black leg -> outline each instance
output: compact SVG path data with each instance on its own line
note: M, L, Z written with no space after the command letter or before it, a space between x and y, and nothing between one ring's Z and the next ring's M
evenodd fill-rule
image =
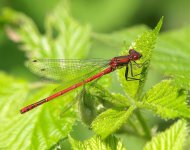
M131 77L135 77L136 76L141 75L141 73L135 75L133 74L132 63L130 61L130 65Z
M130 65L131 77L135 77L142 74L143 73L141 73L134 75L133 72L132 66L133 68L133 66L134 65L139 68L143 67L144 65L148 63L148 61L143 62L142 64L138 64L134 61L133 60L134 64L131 63L130 61Z
M125 79L128 80L128 65L126 66L125 75Z
M139 68L143 67L144 65L148 63L147 59L146 61L141 64L139 64L134 61L133 61L135 66Z
M141 81L141 79L138 79L138 78L133 78L134 77L137 76L137 75L133 75L133 72L132 72L133 70L132 70L132 67L130 68L131 69L131 75L132 77L128 77L128 71L129 71L129 67L128 66L126 66L125 77L126 78L126 81L134 81L134 80L138 80ZM132 66L132 64L130 63L130 66ZM139 75L139 74L138 75Z
M132 81L137 80L141 82L142 82L142 80L138 78L135 78L133 77L143 74L141 73L134 75L133 72L132 64L130 61L130 65L129 63L130 67L131 77L128 77L129 70L129 66L126 66L125 77L127 82L128 81Z
M134 78L128 77L129 78L125 81L134 81L134 80L142 82L142 80L138 78Z
M131 76L133 77L134 76L132 66L131 60L129 63L130 64L130 68Z

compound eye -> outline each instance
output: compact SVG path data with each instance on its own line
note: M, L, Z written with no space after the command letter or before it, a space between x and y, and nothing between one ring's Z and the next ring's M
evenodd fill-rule
M134 49L130 49L129 51L129 55L130 54L134 52Z
M135 54L133 57L134 60L138 58L137 57Z

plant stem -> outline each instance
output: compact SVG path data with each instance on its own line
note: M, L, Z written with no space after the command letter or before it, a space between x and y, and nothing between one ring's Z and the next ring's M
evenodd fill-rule
M130 118L129 119L128 121L129 123L132 127L134 130L134 132L138 133L137 134L142 136L142 135L139 130L137 126L136 128L136 125L132 122Z
M143 128L147 138L150 139L151 139L151 133L148 126L141 113L137 108L136 113L136 115L142 127Z

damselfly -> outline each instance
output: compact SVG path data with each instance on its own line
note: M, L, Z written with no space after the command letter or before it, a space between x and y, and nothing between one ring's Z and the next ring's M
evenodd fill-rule
M101 77L104 75L108 74L119 68L126 67L125 76L126 80L141 80L133 77L136 75L133 75L132 70L132 63L130 62L134 62L138 67L138 65L135 61L140 59L142 55L134 49L130 49L128 55L115 57L109 60L97 59L88 59L84 60L68 59L70 60L64 59L41 59L33 60L30 64L30 68L32 68L33 72L34 72L49 79L54 79L63 82L73 81L75 83L70 86L50 96L39 101L29 105L25 107L20 110L21 114L25 113L34 108L56 98L85 84ZM131 73L132 77L128 77L128 72L129 64L131 67Z

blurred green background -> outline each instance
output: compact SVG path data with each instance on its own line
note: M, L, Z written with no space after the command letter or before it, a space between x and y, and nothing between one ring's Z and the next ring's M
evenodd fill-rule
M137 0L132 1L128 0L88 0L71 0L70 4L72 15L75 19L83 24L90 24L93 30L97 32L104 32L108 33L141 24L144 24L150 27L154 27L157 22L161 16L165 17L164 23L161 31L166 31L174 29L178 29L188 25L190 22L190 4L189 0L180 0L182 1L174 0L159 0L143 0L145 1ZM48 0L50 1L42 0L41 1L35 0L31 1L27 0L0 0L0 10L5 7L10 7L16 10L24 13L33 19L39 28L42 33L44 32L44 19L47 14L61 1L57 0ZM21 76L25 76L25 70L23 63L25 60L24 52L20 51L17 44L10 41L5 34L1 26L0 35L0 69ZM119 54L113 49L109 51L113 51L112 56ZM97 55L94 52L93 55Z
M161 17L164 16L164 23L161 32L163 34L163 38L162 42L168 40L166 39L170 37L164 36L164 33L174 30L180 30L185 28L190 25L190 0L158 0L132 0L85 0L70 0L69 3L71 13L73 18L81 24L84 25L88 24L92 28L92 32L96 34L92 35L94 41L92 42L88 56L88 57L109 58L120 54L119 47L112 46L112 43L106 43L105 45L99 41L94 40L97 37L93 37L94 36L99 33L104 33L108 35L112 35L111 33L125 29L131 29L125 33L130 34L130 39L132 35L132 37L136 38L136 35L141 34L144 30L143 26L141 30L140 26L138 34L136 29L134 34L132 28L139 25L145 25L151 28L155 27L156 24ZM2 25L0 25L0 70L8 73L14 76L22 79L23 78L31 79L31 74L25 66L24 63L27 59L24 52L19 48L19 44L15 43L8 38L4 30ZM25 14L33 19L42 34L45 33L44 21L46 16L60 3L60 0L48 0L50 1L42 0L35 0L31 1L27 0L0 0L0 12L4 7L9 7L14 9ZM145 142L141 139L135 139L135 137L129 135L127 141L128 139L128 147L137 148L141 147ZM160 74L161 74L160 70L156 70L152 69L154 70L150 70L152 77L148 82L152 82L148 84L151 85L155 82L154 79L158 80ZM79 131L74 134L79 134L78 137L81 138L85 138L89 133L85 134L86 130L80 125L76 126L77 130ZM121 44L120 48L122 47L123 39L117 39ZM163 129L159 130L163 130L167 124L162 124ZM135 145L133 141L138 142L140 145ZM159 44L159 49L163 49L162 48ZM79 135L82 131L83 136ZM159 123L159 118L156 118L154 121L157 119ZM127 41L128 43L133 42L131 41ZM179 36L176 33L175 36Z

